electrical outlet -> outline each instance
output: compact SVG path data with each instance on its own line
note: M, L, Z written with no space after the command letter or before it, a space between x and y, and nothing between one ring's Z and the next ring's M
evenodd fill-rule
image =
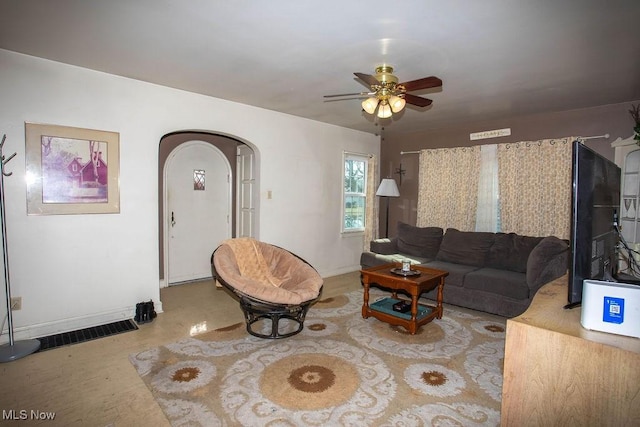
M12 297L11 300L11 307L12 311L14 311L21 310L22 302L22 297Z

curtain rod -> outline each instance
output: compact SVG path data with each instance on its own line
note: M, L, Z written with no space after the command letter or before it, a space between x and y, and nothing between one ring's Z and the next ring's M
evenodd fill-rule
M577 137L578 140L583 141L593 139L609 138L611 134L607 134L595 136L583 137L581 136ZM400 155L409 154L418 154L421 152L419 151L402 151L401 150Z
M583 137L577 137L577 139L582 141L587 140L593 139L608 138L611 136L607 133L607 134L597 136Z

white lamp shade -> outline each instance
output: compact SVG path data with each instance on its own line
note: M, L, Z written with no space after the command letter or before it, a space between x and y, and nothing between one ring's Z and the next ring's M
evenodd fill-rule
M370 97L362 102L362 107L367 113L372 114L373 114L377 106L379 101L378 99L374 97Z
M402 98L394 95L389 98L389 101L391 109L394 113L397 113L401 111L405 107L406 101Z
M378 111L378 117L383 118L387 118L391 117L392 113L391 109L388 103L383 103L379 106Z
M382 180L379 186L375 196L392 197L399 197L400 195L397 185L394 179L387 178Z

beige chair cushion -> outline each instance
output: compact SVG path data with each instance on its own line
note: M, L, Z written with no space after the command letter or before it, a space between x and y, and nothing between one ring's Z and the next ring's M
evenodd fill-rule
M271 303L296 305L317 298L322 287L323 281L319 274L309 265L286 250L273 246L263 242L255 241L256 250L261 254L268 269L275 281L279 282L279 287L268 281L260 280L242 273L232 246L226 241L216 251L214 257L215 270L225 282L240 292L254 298Z
M257 240L250 238L237 238L225 240L222 244L228 245L232 250L236 259L240 273L244 277L260 282L273 284L272 285L278 287L284 282L283 278L275 277L271 272L262 253L262 249Z

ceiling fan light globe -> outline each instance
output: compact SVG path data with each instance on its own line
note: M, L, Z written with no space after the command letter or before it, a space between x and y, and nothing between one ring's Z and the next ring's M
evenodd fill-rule
M391 107L386 103L379 105L378 112L378 117L383 119L391 117L392 114Z
M391 109L394 113L398 113L399 112L405 107L406 101L402 98L394 95L389 98L389 102Z
M362 107L368 114L372 114L374 113L379 101L378 99L374 97L370 97L362 102Z

